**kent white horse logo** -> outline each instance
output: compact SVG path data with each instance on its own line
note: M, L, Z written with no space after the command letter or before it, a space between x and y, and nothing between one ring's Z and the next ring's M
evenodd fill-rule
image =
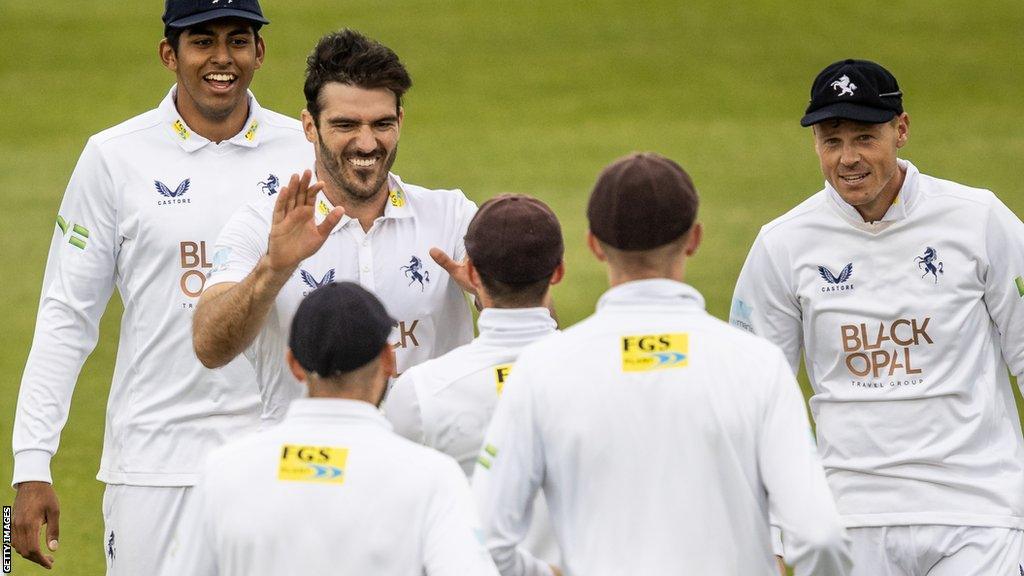
M933 275L935 284L937 284L937 274L944 274L943 265L943 261L936 262L938 255L936 250L931 247L926 247L924 255L915 258L918 268L926 270L921 277L924 278L929 274Z
M831 87L839 92L837 96L841 96L848 95L852 96L857 88L857 86L851 82L848 76L844 75L837 80L831 83Z
M416 282L421 283L421 293L425 288L425 283L430 283L429 270L423 270L422 261L414 255L411 258L409 265L400 267L406 277L410 279L409 286Z

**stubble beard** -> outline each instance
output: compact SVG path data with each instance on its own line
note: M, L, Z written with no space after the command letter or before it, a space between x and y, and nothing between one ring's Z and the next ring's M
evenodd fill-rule
M344 151L336 155L329 149L318 135L318 142L320 161L328 177L335 186L343 195L346 201L353 204L367 204L372 203L383 189L391 168L396 159L398 147L396 142L395 147L387 157L383 159L383 168L375 179L364 185L356 176L348 177L345 172L345 164L344 157L348 151Z

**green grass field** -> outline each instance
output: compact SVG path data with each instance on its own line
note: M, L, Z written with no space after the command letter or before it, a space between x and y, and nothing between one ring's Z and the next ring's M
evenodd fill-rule
M252 88L264 106L296 116L303 105L301 86L305 56L321 33L348 25L393 46L410 68L415 84L406 101L406 122L396 171L407 181L433 187L461 187L478 202L502 192L525 192L549 201L562 220L567 241L568 276L555 293L564 324L586 317L606 283L603 272L584 249L584 201L601 166L632 150L655 150L676 159L690 171L702 195L705 243L689 269L689 281L705 294L710 312L725 318L736 274L759 227L820 188L822 181L808 131L798 126L812 78L824 65L846 56L880 60L898 76L912 120L910 143L903 154L926 173L992 189L1017 213L1024 211L1024 117L1021 113L1024 61L1020 46L1024 17L1019 0L900 2L823 3L813 0L687 1L502 2L402 0L356 3L266 0L268 54ZM10 435L21 372L30 345L46 252L65 185L87 136L156 106L174 79L157 61L162 2L0 0L0 30L5 46L0 62L0 247L6 296L0 303L4 337L0 359L0 482L11 478ZM112 369L120 307L114 299L105 316L99 345L84 368L53 470L62 504L61 545L54 574L102 574L101 484L96 480L107 392ZM45 571L15 559L15 574L37 574ZM8 490L0 500L9 505L15 492Z

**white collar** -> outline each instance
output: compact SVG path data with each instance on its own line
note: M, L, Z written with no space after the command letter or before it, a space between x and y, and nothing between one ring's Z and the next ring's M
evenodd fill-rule
M477 324L479 331L478 340L486 344L514 346L527 344L557 331L557 324L550 314L549 309L542 307L512 309L486 308L480 312Z
M388 177L389 191L389 196L386 203L382 219L396 219L411 218L415 216L415 211L409 201L405 185L396 174L389 173ZM335 206L322 190L317 195L314 210L315 222L319 225ZM354 220L346 214L342 218L339 223L330 233L333 233L344 228L350 222Z
M705 301L698 291L685 283L663 278L630 281L611 288L602 295L597 304L597 309L639 306L663 307L667 305L671 305L698 310L705 310Z
M891 222L905 219L916 204L919 197L918 184L919 170L907 160L897 159L897 163L900 169L905 172L904 180L900 190L886 213L878 222ZM832 185L826 181L825 189L829 198L842 215L856 225L871 225L871 223L866 223L856 208L846 203Z
M327 419L337 423L365 423L391 430L391 425L378 408L365 401L336 398L297 398L292 401L287 410L286 419L291 421L300 420L306 421Z
M158 107L162 117L161 122L168 127L169 133L183 150L190 152L197 151L211 142L197 133L189 127L181 117L176 107L177 84L174 84ZM242 131L226 141L238 146L250 148L258 146L260 139L261 132L260 128L264 121L262 109L251 92L247 90L249 114Z

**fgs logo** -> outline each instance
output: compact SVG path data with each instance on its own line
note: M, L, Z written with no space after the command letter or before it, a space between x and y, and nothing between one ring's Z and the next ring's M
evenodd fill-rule
M343 484L345 479L345 470L349 448L339 447L305 446L300 445L283 445L279 462L278 479L282 481L294 481L333 484Z
M512 368L512 364L504 364L496 366L494 369L496 388L499 395L503 393L503 388Z
M622 357L622 371L627 372L643 372L656 370L682 368L688 366L688 333L683 333L628 336L622 337L621 353Z

